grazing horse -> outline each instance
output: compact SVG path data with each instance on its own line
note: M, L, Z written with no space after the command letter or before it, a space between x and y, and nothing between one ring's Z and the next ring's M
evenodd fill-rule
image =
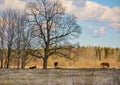
M29 69L36 69L38 67L35 66L31 66L33 67L29 67Z
M58 62L54 62L54 63L55 68L59 68L56 66L58 66Z
M102 68L106 68L110 67L109 63L105 62L101 63L101 65Z

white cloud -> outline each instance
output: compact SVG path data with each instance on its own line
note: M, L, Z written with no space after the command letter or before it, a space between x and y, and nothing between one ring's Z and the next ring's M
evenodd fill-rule
M0 5L0 9L12 8L19 9L24 9L26 2L19 0L5 0L1 2Z
M88 26L88 30L89 30L91 34L92 32L92 35L96 37L100 37L104 35L105 35L105 27L101 27L97 29L93 28L92 26Z
M73 1L71 0L61 0L61 1L63 5L66 9L66 12L69 13L73 13L73 11L76 7L77 6L73 5Z
M109 26L113 28L118 32L120 32L120 23L113 23Z
M102 5L98 3L91 1L79 0L75 1L77 0L62 0L63 3L66 8L67 12L71 14L73 14L79 19L83 21L93 21L97 22L108 23L105 27L104 25L105 28L109 27L110 24L112 28L118 31L120 28L119 24L117 23L120 23L120 6L112 7L113 8L103 5ZM100 35L103 34L99 32L102 31L104 35L104 33L103 28L99 28L101 29L95 31L94 34L98 34ZM113 24L116 23L118 24ZM112 22L112 26L111 24Z
M105 33L105 27L100 27L98 30L98 31L100 35L104 35Z
M86 21L93 21L100 22L104 22L111 23L107 25L109 25L114 29L118 31L119 29L120 31L120 6L111 8L107 6L105 6L95 2L88 0L90 1L82 0L61 0L63 4L63 6L67 7L66 8L66 12L72 14L74 14L78 19ZM3 9L11 7L14 8L23 9L25 6L26 2L25 2L21 0L3 0L5 1L1 0L3 1L0 4L0 9ZM98 35L102 34L103 36L104 32L104 29L102 28L97 29L94 33L95 34L100 34ZM105 28L108 27L110 27L108 26L105 27L104 25Z
M108 6L105 10L104 12L100 18L98 18L99 19L99 21L106 21L106 22L120 22L120 14L119 11L120 11L120 7L110 8ZM117 10L119 10L117 11ZM119 8L119 9L118 9Z
M120 22L120 7L116 7L112 8L102 5L92 1L78 0L61 0L63 4L63 6L67 7L66 8L66 12L71 13L69 14L74 14L75 16L81 20L86 20L86 21L88 20L104 22ZM9 8L9 7L22 9L24 8L26 3L24 1L18 0L4 0L4 4L3 2L0 6L0 9Z
M67 12L72 13L78 18L82 20L90 20L94 21L107 22L120 22L120 7L116 7L112 8L105 6L102 5L95 2L90 1L86 1L86 3L82 3L82 1L83 0L78 0L78 2L81 1L81 3L78 4L80 4L79 6L75 4L72 3L75 3L71 0L64 0L64 3L67 3L63 6L65 6L67 10Z
M78 7L86 6L85 5L85 0L71 0L73 1L73 5L77 6Z

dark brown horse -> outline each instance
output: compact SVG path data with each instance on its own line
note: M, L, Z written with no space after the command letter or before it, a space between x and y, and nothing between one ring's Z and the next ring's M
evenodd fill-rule
M110 66L110 64L106 62L102 62L104 63L101 63L101 67L104 68L109 68Z
M29 67L29 69L36 69L38 67L35 66L31 66L33 67Z
M58 68L58 62L54 62L54 67L57 68Z

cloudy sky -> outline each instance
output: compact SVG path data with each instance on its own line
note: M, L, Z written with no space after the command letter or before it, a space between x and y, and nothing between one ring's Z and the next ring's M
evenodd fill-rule
M119 47L120 49L120 0L62 0L64 6L65 6L67 14L68 13L73 14L77 17L78 21L78 22L82 28L82 35L81 33L79 39L74 40L78 43L80 43L81 46L96 46L115 47ZM24 1L26 0L0 0L0 9L4 9L9 7L23 9L26 3Z

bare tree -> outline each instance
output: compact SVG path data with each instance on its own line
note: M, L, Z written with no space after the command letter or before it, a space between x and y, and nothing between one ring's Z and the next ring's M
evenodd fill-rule
M28 62L27 63L28 50L29 50L31 45L30 44L32 38L31 35L31 30L28 26L26 22L27 22L27 20L25 12L23 11L18 10L14 9L6 9L8 10L4 10L1 12L1 16L4 22L4 25L1 27L0 32L1 33L0 38L1 46L5 46L7 49L7 57L5 61L5 67L8 68L9 68L10 64L11 54L12 54L12 50L16 50L15 51L16 54L13 56L17 56L14 58L17 58L16 64L17 62L17 66L19 69L21 65L21 68L24 68L25 66ZM4 34L4 40L5 40L3 44L3 37L2 37ZM29 62L31 60L30 58Z
M21 68L24 68L27 63L27 58L28 52L31 46L30 43L32 38L31 35L31 30L32 29L28 28L26 21L27 23L27 20L25 12L20 13L22 12L20 11L18 11L16 12L17 16L16 20L15 24L16 22L15 36L14 45L16 50L17 58L17 66L19 69L21 65Z
M1 15L2 13L2 18L4 22L4 26L5 36L5 42L7 49L7 58L5 62L6 62L6 66L4 67L9 68L10 63L10 59L12 50L12 47L15 35L15 31L16 25L15 24L16 16L17 16L15 11L12 11L12 9L7 9L9 10L2 11Z
M108 58L109 60L110 51L109 53L110 49L111 48L104 47L104 56L106 60Z
M26 65L31 61L33 57L28 59L27 58L29 54L29 52L31 48L31 42L32 38L31 33L31 29L26 26L26 29L25 27L22 33L22 48L23 52L22 59L21 68L25 68ZM26 24L25 23L25 25L26 25Z
M17 15L15 23L16 23L15 36L14 44L15 46L17 57L17 66L19 69L20 65L20 61L21 47L21 31L22 33L21 24L21 17L19 13L17 11Z
M98 47L96 49L96 56L101 62L101 49L102 48Z
M4 27L3 29L4 25L4 22L2 18L0 20L0 55L1 67L2 69L4 66L4 37L5 39L4 34Z
M65 13L65 9L62 5L60 1L61 0L34 0L33 2L29 2L27 5L27 11L29 20L29 24L30 24L33 31L33 34L31 35L34 35L36 41L38 41L38 43L37 47L45 49L43 53L39 52L39 55L33 55L37 57L42 58L43 62L43 68L46 69L47 67L47 61L49 57L56 53L60 53L58 51L60 48L61 50L60 45L62 45L66 42L68 42L70 38L74 39L76 36L76 35L80 34L81 30L79 25L77 23L74 16L68 15L70 14Z

